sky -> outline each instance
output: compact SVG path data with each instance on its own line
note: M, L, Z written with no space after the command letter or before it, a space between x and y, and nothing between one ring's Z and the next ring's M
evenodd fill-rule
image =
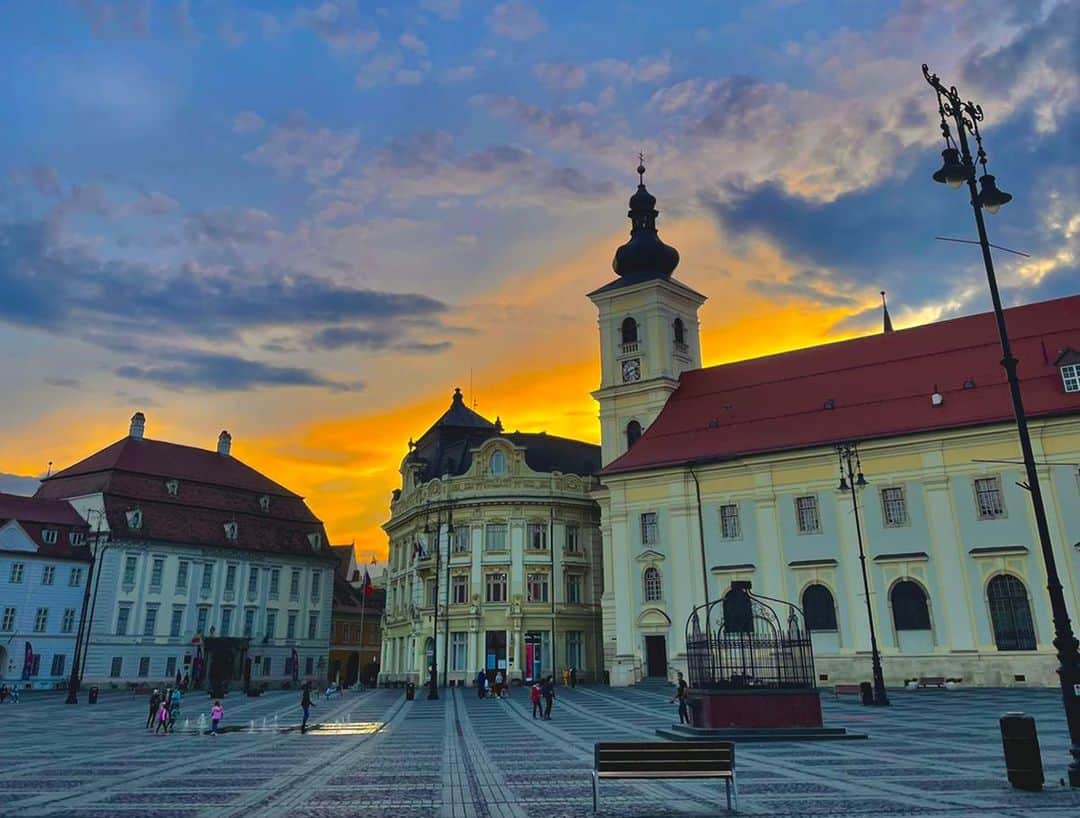
M231 431L235 455L305 497L335 542L355 542L360 556L384 554L389 501L409 439L419 437L462 387L471 406L507 427L597 441L598 342L595 309L584 294L612 279L611 256L627 236L626 201L635 190L638 151L646 153L648 189L658 198L660 236L682 254L676 277L710 297L700 314L706 366L881 330L880 289L898 328L990 309L978 248L934 239L975 237L966 195L931 182L942 148L935 96L920 74L923 62L982 106L990 171L1015 200L988 222L992 241L1031 254L995 256L1006 305L1080 292L1080 1L1019 0L592 2L437 0L286 2L222 0L0 0L0 490L32 490L35 480L123 437L135 410L147 414L147 436L213 449L222 428Z

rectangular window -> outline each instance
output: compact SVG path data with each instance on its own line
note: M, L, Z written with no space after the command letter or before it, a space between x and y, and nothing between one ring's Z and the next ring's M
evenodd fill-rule
M201 584L201 591L208 594L211 590L213 581L214 563L204 563L203 568Z
M507 551L507 526L504 524L489 524L485 526L485 550L490 552L503 551Z
M231 636L231 626L232 622L233 608L229 607L223 607L221 614L221 636Z
M453 553L465 553L469 552L470 536L471 528L465 525L456 527L453 532L451 549Z
M224 590L227 592L233 592L235 589L235 583L237 570L237 566L233 564L228 564L226 570L225 585Z
M172 609L170 624L170 637L178 637L181 635L184 607L177 606Z
M583 633L580 631L568 631L566 634L566 663L568 667L578 669L583 668Z
M83 572L83 568L71 568L69 578L69 587L80 587L82 582Z
M165 558L153 558L151 571L150 586L152 590L160 590L162 584L165 562Z
M577 604L582 603L582 576L579 574L566 574L566 603Z
M178 565L176 584L176 593L186 592L188 585L188 581L190 566L189 560L181 560Z
M468 632L451 632L451 670L456 671L463 671L467 669L467 644Z
M506 601L507 589L507 574L503 572L498 573L487 573L485 582L486 588L486 602L501 603Z
M118 609L118 613L116 629L116 635L121 636L127 635L131 609L131 605L128 604L124 605L120 605Z
M270 571L269 594L271 598L277 598L279 593L280 569L276 568L272 568Z
M464 574L456 574L451 577L452 600L454 604L464 604L468 602L468 576Z
M210 609L209 606L199 606L197 609L197 617L196 632L201 635L205 635L207 630L208 618Z
M549 575L545 572L527 573L527 590L529 602L548 602L548 597Z
M1000 481L998 477L976 478L974 483L977 505L977 513L978 519L997 519L1005 516L1005 511Z
M796 521L799 533L821 533L820 520L816 496L805 496L795 498Z
M144 628L143 636L154 636L156 628L156 620L158 609L157 604L148 604L145 611Z
M4 607L3 616L0 620L0 631L6 632L10 632L14 630L16 611L16 607Z
M297 616L297 612L291 610L288 614L287 620L286 639L290 640L295 639Z
M170 679L174 679L176 672L176 668L177 662L176 657L168 657L166 661L165 676Z
M149 676L150 657L146 656L139 658L138 675L141 678L145 678Z
M32 659L30 675L34 677L38 676L40 672L40 664L41 654L37 653L32 655Z
M547 524L543 523L527 523L527 530L526 547L533 550L547 550L548 546Z
M12 563L9 574L9 582L12 584L19 584L22 582L24 571L24 563Z
M659 542L657 512L648 512L640 514L640 519L641 539L642 545L657 545Z
M737 504L725 504L720 507L720 518L721 536L725 539L738 539L740 535L739 509Z
M38 633L46 632L48 616L48 608L43 607L39 607L36 612L34 626L34 631Z
M277 614L276 611L268 611L266 618L266 630L265 632L266 636L272 639L276 637L276 618Z
M110 678L121 678L123 661L122 657L112 657L110 669Z
M1080 392L1080 364L1069 364L1061 367L1061 372L1064 388L1066 392Z
M436 604L436 585L434 579L426 579L424 583L424 603L426 607L434 607Z
M137 567L137 556L126 556L122 584L128 587L133 586L135 582L136 571Z
M568 525L565 530L565 549L567 553L580 553L580 530L578 526Z
M42 573L42 585L53 585L55 577L55 566L51 565L44 565Z
M75 618L76 612L74 608L67 608L63 613L61 631L64 633L72 633L75 628Z
M250 566L249 571L247 587L247 591L249 595L254 595L257 593L258 581L258 566Z
M42 529L42 538L44 543L50 545L57 544L59 532L55 529Z
M301 572L298 570L293 570L291 574L290 585L290 599L295 600L299 598L299 589Z
M249 608L244 611L243 636L248 637L252 637L254 629L255 614L256 612L254 608Z
M316 612L309 612L308 633L307 637L310 641L316 638L318 627L319 614Z
M55 654L52 659L51 671L50 676L62 676L64 673L66 661L66 656L62 654Z
M311 581L311 598L316 601L319 598L321 586L321 572L316 571L312 574Z
M903 487L887 487L881 489L880 495L881 499L883 522L886 527L898 527L908 525L908 516L906 506L906 500Z
M305 660L305 675L312 675L314 671L314 657L307 657Z

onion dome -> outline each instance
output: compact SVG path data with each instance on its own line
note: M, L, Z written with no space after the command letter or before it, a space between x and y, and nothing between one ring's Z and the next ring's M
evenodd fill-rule
M676 249L664 243L659 237L656 227L658 212L655 208L656 198L649 193L644 184L645 167L642 161L637 168L640 181L637 190L630 199L628 216L633 224L629 241L617 249L613 261L614 272L621 277L640 280L670 277L679 263L679 254Z

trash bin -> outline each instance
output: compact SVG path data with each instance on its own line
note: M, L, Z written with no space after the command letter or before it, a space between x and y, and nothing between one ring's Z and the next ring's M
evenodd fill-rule
M98 702L99 688L95 686L89 687L88 698L88 704L95 704Z
M860 686L861 701L863 705L874 705L874 697L872 684L869 682L861 682L859 688Z
M1044 777L1036 726L1034 718L1019 712L1009 712L999 719L1008 780L1016 788L1028 790L1041 790L1044 782Z
M406 700L410 701L414 700L415 696L415 686L411 681L406 684L405 690Z

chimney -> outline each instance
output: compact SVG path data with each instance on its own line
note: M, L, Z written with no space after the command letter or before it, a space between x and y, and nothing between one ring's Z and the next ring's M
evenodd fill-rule
M145 428L145 417L141 410L132 415L129 432L129 436L134 439L139 440L143 439Z
M231 436L227 431L223 430L220 434L218 439L217 450L218 454L224 456L229 456L231 447Z

